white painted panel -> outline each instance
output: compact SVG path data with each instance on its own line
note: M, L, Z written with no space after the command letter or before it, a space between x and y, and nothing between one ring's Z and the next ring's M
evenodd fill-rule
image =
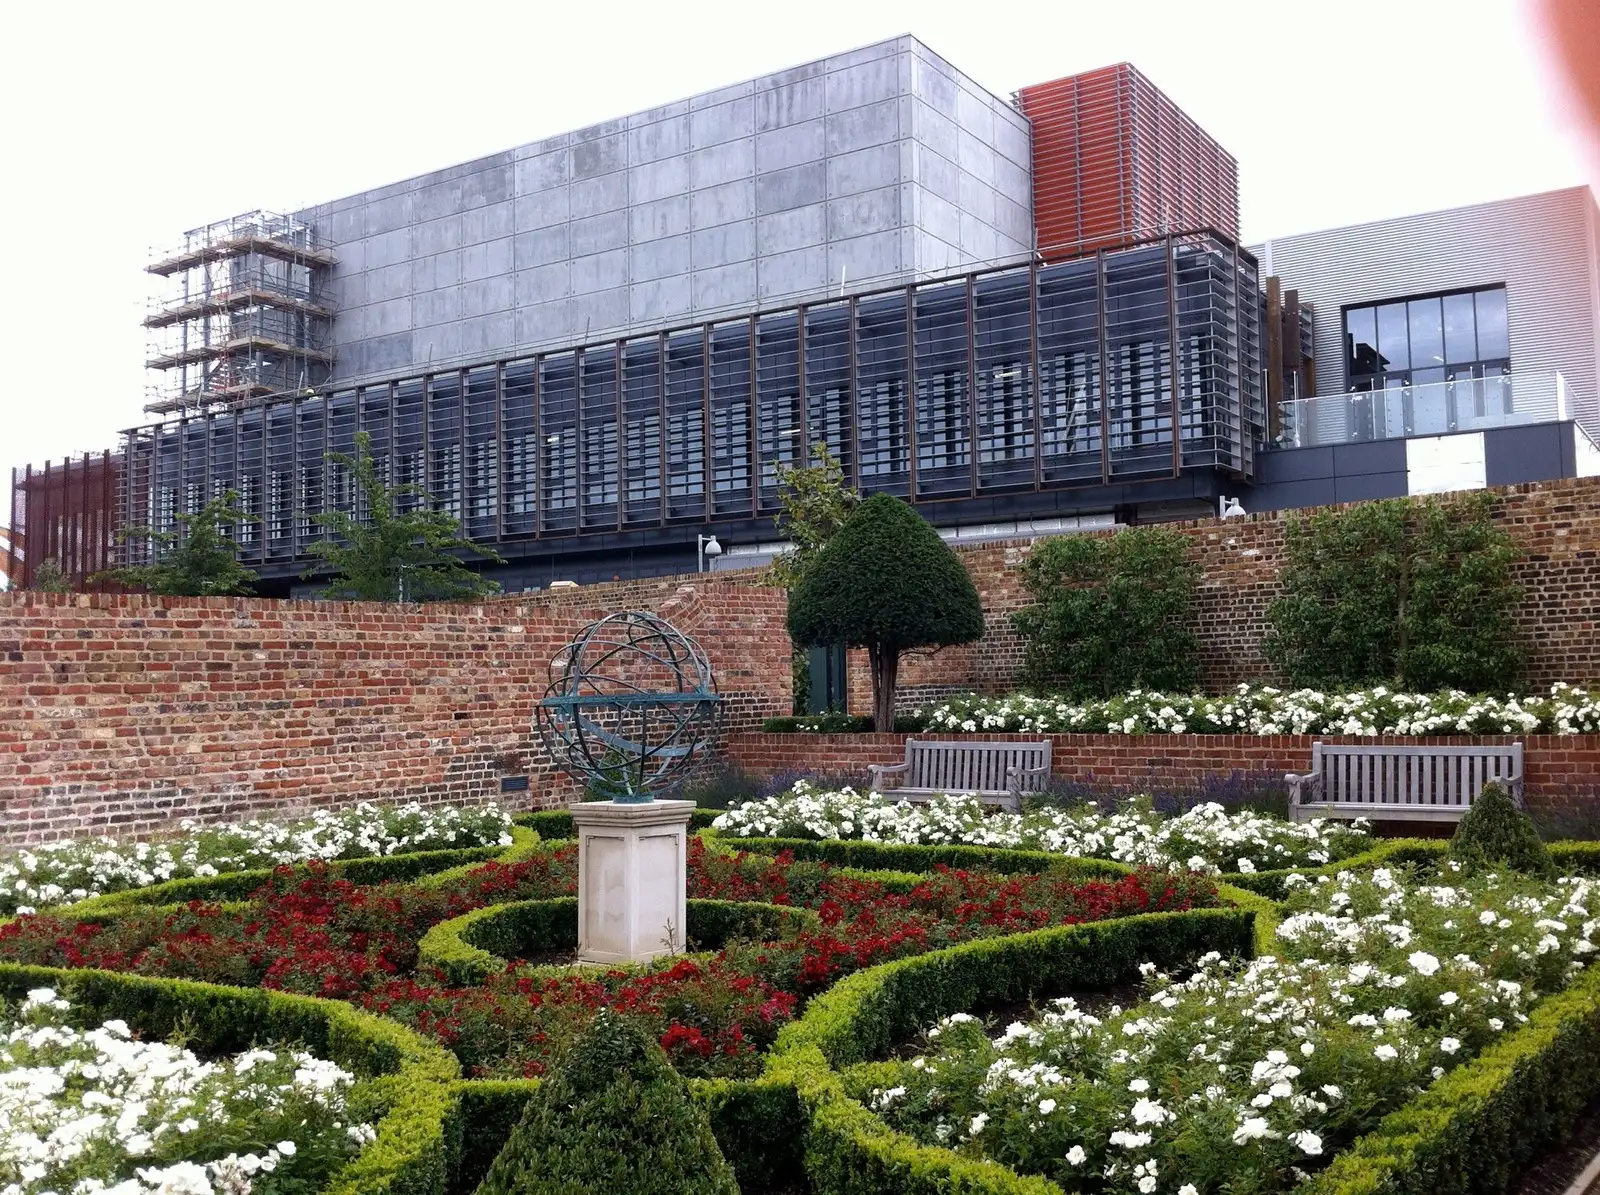
M1485 446L1483 432L1435 437L1406 439L1408 493L1414 496L1484 488L1486 483Z
M1585 433L1582 428L1573 425L1572 432L1575 442L1575 477L1591 477L1600 476L1600 448Z

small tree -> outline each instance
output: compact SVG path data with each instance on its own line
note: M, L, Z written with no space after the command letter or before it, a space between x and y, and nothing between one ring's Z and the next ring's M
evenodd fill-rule
M496 563L502 559L496 553L461 536L459 519L435 507L424 490L415 484L389 485L379 476L371 452L370 438L364 431L356 437L356 454L328 453L329 462L350 470L364 518L351 511L334 509L313 517L329 536L309 546L308 552L331 567L334 576L322 596L368 601L412 601L464 599L498 593L501 586L465 567L457 553L465 551ZM419 500L413 509L399 510L399 499L409 496Z
M1198 670L1192 604L1200 570L1186 558L1187 539L1175 530L1137 526L1110 536L1069 536L1039 542L1023 569L1023 582L1036 603L1012 616L1026 643L1025 678L1034 686L1064 690L1077 698L1116 696L1138 687L1182 691L1194 685Z
M804 571L789 600L788 625L792 639L801 646L843 645L867 649L872 670L875 725L881 730L892 729L899 654L908 649L966 643L980 639L984 629L982 609L974 584L961 562L927 522L904 501L879 493L862 502Z
M236 529L243 524L260 523L260 519L239 507L239 494L232 489L204 503L197 512L175 515L180 530L172 532L145 527L127 529L118 534L120 541L143 540L151 550L152 563L114 568L95 575L91 580L105 580L121 586L169 596L225 596L250 594L258 576L238 560L239 540Z
M845 484L843 470L825 442L812 446L813 466L793 466L775 463L780 511L773 517L778 533L791 543L792 547L777 557L768 568L768 584L790 589L794 588L818 553L840 529L861 501L861 493Z
M791 542L791 548L777 557L768 568L765 583L792 590L817 554L861 502L860 492L846 485L843 470L825 442L812 445L812 466L793 466L774 462L780 508L774 519L778 533ZM793 713L806 713L810 676L809 658L805 649L796 645L792 651Z
M65 593L71 591L70 580L64 573L55 558L44 558L35 571L33 582L30 587L33 591L51 593Z

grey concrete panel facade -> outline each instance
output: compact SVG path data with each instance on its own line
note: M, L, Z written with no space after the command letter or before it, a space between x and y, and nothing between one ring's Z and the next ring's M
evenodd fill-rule
M1568 383L1570 408L1589 427L1600 425L1600 264L1596 264L1600 219L1593 193L1586 186L1278 239L1253 247L1263 278L1275 274L1313 308L1318 394L1345 392L1344 308L1352 306L1501 284L1506 288L1511 366L1514 374L1561 372Z
M316 207L303 213L334 243L335 381L348 384L411 371L506 357L768 305L820 299L1026 257L1032 247L1030 145L1026 118L907 35Z

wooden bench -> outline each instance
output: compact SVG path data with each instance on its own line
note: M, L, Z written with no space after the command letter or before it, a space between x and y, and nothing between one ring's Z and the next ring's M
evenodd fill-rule
M1290 788L1290 814L1295 821L1324 816L1423 821L1458 821L1489 782L1496 781L1506 786L1520 806L1522 799L1523 745L1428 746L1388 744L1378 740L1370 744L1313 744L1311 772L1285 775Z
M904 762L897 765L870 765L873 790L901 799L924 802L938 795L969 795L1012 812L1020 812L1022 793L1044 791L1049 779L1051 751L1049 740L1029 742L987 742L906 740ZM891 787L883 783L890 778L899 781Z

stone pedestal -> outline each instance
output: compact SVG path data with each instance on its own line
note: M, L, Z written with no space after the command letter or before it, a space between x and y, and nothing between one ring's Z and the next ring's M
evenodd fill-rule
M641 962L685 949L687 826L694 802L667 799L645 803L587 802L569 805L579 842L579 960L597 963Z

